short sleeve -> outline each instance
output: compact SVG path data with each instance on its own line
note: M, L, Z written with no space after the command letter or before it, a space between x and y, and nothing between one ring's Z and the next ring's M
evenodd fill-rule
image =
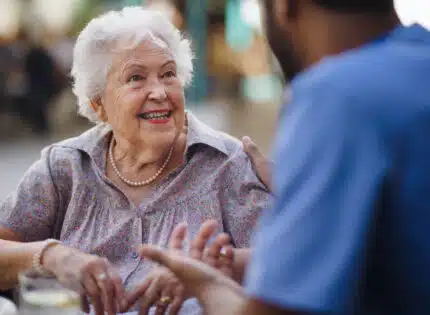
M238 151L234 153L228 162L228 166L225 171L224 176L225 179L221 189L222 211L224 227L231 237L235 246L241 248L250 247L252 235L255 229L262 212L272 204L272 197L265 187L260 181L254 171L250 161L241 147L239 147Z
M358 293L359 281L363 274L364 262L368 238L374 222L377 201L384 179L389 160L384 144L383 131L376 128L379 124L373 117L348 100L329 90L333 94L321 93L292 104L282 120L276 142L274 181L278 198L272 210L264 215L255 239L255 248L246 279L246 287L249 294L255 298L291 310L320 313L345 313Z
M51 175L50 160L51 146L42 151L41 158L30 167L26 172L15 191L7 197L5 201L0 204L0 225L10 229L20 235L25 242L41 240L52 237L58 209L58 194Z

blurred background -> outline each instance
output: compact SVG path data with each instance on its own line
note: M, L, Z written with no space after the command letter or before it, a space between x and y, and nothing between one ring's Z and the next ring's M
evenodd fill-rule
M69 74L72 62L72 52L75 39L79 32L92 17L111 9L119 9L128 5L140 5L152 7L165 13L193 42L193 47L196 55L194 84L187 90L187 107L208 124L238 137L250 135L265 152L269 152L283 93L284 83L276 62L266 44L260 20L260 11L258 0L35 0L0 0L0 200L13 190L25 170L39 155L41 148L52 142L78 134L92 126L86 120L78 116L75 98L71 91ZM396 0L396 7L404 24L419 22L430 29L430 0Z

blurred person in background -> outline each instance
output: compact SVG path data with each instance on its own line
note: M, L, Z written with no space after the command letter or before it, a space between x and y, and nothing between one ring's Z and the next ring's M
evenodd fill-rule
M20 107L21 116L27 119L32 125L32 130L39 134L45 134L49 132L49 121L48 116L50 108L49 106L52 101L62 90L66 86L67 82L65 75L60 69L53 58L49 53L47 49L40 45L32 43L26 56L23 67L27 82L27 92Z
M19 33L17 40L7 45L3 48L5 55L1 67L4 71L5 79L0 78L0 83L3 91L2 95L6 100L3 105L4 111L10 114L18 114L23 121L30 124L30 128L34 133L43 135L49 133L49 121L48 117L50 109L50 105L53 100L67 85L67 81L65 73L60 69L47 49L30 38L26 30L22 29Z
M30 266L55 275L60 282L90 298L96 314L112 314L124 308L125 293L141 287L142 282L150 285L151 295L143 293L141 313L155 305L161 313L169 307L179 308L183 300L182 293L172 292L170 284L175 278L164 269L160 272L150 260L141 260L137 252L140 245L146 243L166 247L174 226L181 222L187 222L190 237L194 237L203 223L209 219L215 220L217 232L226 232L235 248L248 247L253 227L262 209L269 205L271 197L265 186L260 182L240 142L205 125L185 109L184 87L191 82L193 66L190 44L164 16L156 12L136 7L110 12L92 20L79 35L75 46L72 73L80 113L97 125L80 136L51 145L43 150L41 159L31 166L16 189L0 206L0 237L7 246L0 249L0 265L4 266L3 288L15 286L19 272ZM201 312L196 300L183 304L182 314L196 314ZM226 236L218 244L218 248L227 241ZM192 243L186 248L192 250L196 244Z
M414 315L430 313L430 243L428 239L430 224L430 144L430 33L420 25L402 26L395 12L393 0L265 0L267 37L287 79L291 80L291 98L283 111L277 134L273 175L274 192L277 197L273 210L265 213L255 238L252 256L248 264L244 288L206 265L180 254L183 232L173 232L175 246L171 252L144 245L141 254L170 268L205 307L205 314L331 314Z
M16 41L10 42L2 42L0 45L0 89L0 109L3 114L19 114L19 106L27 91L27 81L24 69L24 62L28 49L28 43L22 35L21 31ZM2 132L6 133L7 129Z

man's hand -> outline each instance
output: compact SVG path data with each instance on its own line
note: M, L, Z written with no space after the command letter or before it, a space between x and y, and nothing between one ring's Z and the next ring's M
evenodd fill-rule
M172 233L169 243L169 250L163 250L155 246L149 245L144 245L141 247L140 254L143 257L148 258L163 265L172 271L181 281L185 279L186 290L187 296L197 296L201 293L199 288L207 283L212 283L213 280L222 279L221 283L227 284L241 292L240 286L231 279L227 277L222 273L223 271L213 268L201 260L204 255L203 250L209 238L215 230L217 225L215 221L211 220L205 222L200 229L197 235L192 242L188 257L183 250L183 243L186 237L187 231L187 224L180 224L175 227ZM217 243L215 239L216 247L220 246L223 242Z
M274 164L262 154L256 144L249 137L245 136L242 140L243 146L245 151L249 157L253 165L254 169L262 183L267 187L270 192L273 192L273 188L271 182L271 170Z
M182 251L182 246L185 236L186 225L178 225L172 234L170 242L170 250L163 250L154 246L148 245L142 245L140 252L141 256L152 260L170 269L181 282L184 286L188 296L194 296L200 300L206 310L214 310L209 312L213 314L223 313L227 314L230 313L231 307L235 308L243 302L243 295L241 287L231 279L227 277L221 272L211 267L203 262L184 255ZM223 311L224 306L229 308L228 312ZM228 300L232 304L224 304ZM210 224L206 225L209 229Z

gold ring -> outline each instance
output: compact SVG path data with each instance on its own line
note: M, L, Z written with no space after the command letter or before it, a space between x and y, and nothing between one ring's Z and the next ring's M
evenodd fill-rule
M157 304L159 304L161 306L165 306L169 305L172 301L172 298L168 296L162 296L159 300Z

